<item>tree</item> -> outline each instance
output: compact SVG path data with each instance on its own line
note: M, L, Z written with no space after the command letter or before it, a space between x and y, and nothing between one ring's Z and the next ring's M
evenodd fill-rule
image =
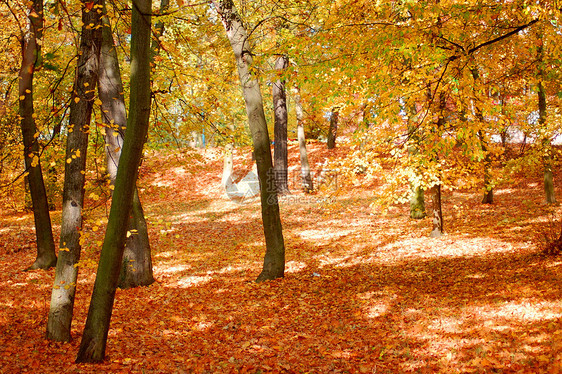
M327 149L331 149L335 148L336 144L337 133L339 114L339 107L334 107L331 112L330 119L328 134L327 141Z
M37 248L37 255L36 259L29 269L47 269L53 267L57 261L50 217L48 200L40 160L40 156L38 130L36 126L33 99L34 81L34 72L41 63L41 47L43 35L43 0L34 0L29 2L28 19L28 28L22 31L21 39L22 51L22 63L19 75L19 112L24 148L24 157L32 203L36 230Z
M63 202L59 257L56 269L47 325L47 339L59 341L70 341L70 332L81 248L82 209L83 207L87 145L95 90L98 78L99 59L102 40L101 23L101 17L103 6L103 0L96 0L91 3L82 3L82 30L80 40L79 56L76 69L76 76L73 88L73 98L70 105L69 129L67 138L64 188L63 193Z
M538 121L541 138L543 168L544 168L543 174L545 198L547 204L557 204L556 197L555 199L552 165L551 144L547 127L547 108L546 93L544 85L545 74L544 69L544 61L543 29L542 25L539 25L540 29L537 33L538 44L537 51L537 61L538 65L537 72L537 93L539 116Z
M87 319L76 362L99 362L104 359L108 333L115 295L121 269L123 254L137 176L144 145L148 131L151 103L150 70L151 10L152 0L134 0L132 8L131 31L131 90L129 108L131 108L127 123L127 129L119 162L109 219L102 249Z
M101 103L102 117L105 125L104 132L107 169L112 186L114 185L120 158L127 121L123 86L117 54L112 34L109 18L105 16L104 20L102 48L100 58L100 69L98 90ZM123 264L119 284L119 288L127 288L150 285L154 282L152 267L151 250L148 235L147 225L142 205L137 192L135 188L132 212L132 217L129 223L129 230L131 234L127 239L123 257Z
M299 150L301 166L301 172L302 186L305 193L311 193L314 188L309 165L308 156L306 146L306 142L303 119L303 109L301 101L301 95L297 87L295 90L295 105L297 125L297 133L299 145Z
M247 114L252 138L260 186L261 211L266 245L263 268L257 279L258 282L284 277L285 259L285 249L276 188L275 186L269 136L263 106L263 101L256 72L252 70L253 59L252 52L248 38L248 34L232 0L219 0L213 2L215 8L218 13L223 24L234 54L245 101Z
M285 82L283 78L279 77L272 85L274 114L274 162L275 182L278 194L284 194L289 193L288 180L288 163L287 140L287 125L288 119L287 112L286 97ZM288 66L288 58L282 55L277 57L275 63L275 68L281 76Z
M436 238L441 237L444 231L443 224L443 220L441 196L441 172L437 169L438 177L431 190L432 204L432 230L429 237ZM445 123L445 117L444 113L446 106L446 96L444 92L440 92L437 119L435 126L435 135L441 139L443 127ZM433 155L434 160L438 162L438 155Z

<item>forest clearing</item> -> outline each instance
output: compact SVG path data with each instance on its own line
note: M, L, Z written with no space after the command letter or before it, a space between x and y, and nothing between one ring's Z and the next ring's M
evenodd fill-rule
M75 356L85 320L109 204L91 200L85 208L84 244L78 281L71 343L46 341L45 330L54 270L22 271L34 261L32 213L1 209L0 223L0 323L0 373L290 373L560 373L562 361L562 258L541 256L536 240L560 208L544 205L540 179L515 175L511 184L498 186L494 205L480 204L480 189L444 191L445 236L429 239L430 219L410 220L407 204L391 206L386 215L369 206L378 190L377 183L350 185L340 180L336 190L330 189L311 196L293 190L292 199L280 197L287 261L285 278L263 283L254 283L263 261L264 246L258 199L242 204L229 200L220 184L222 155L219 149L197 150L198 158L167 152L149 152L141 166L139 186L149 226L156 283L149 286L117 291L108 339L107 358L102 364L74 364ZM345 146L329 151L322 144L312 143L309 150L312 170L327 159L350 151ZM236 152L235 167L250 164L248 148ZM297 166L295 145L289 145L290 167ZM55 233L60 229L60 209L52 213Z
M303 373L529 373L562 374L562 83L562 3L557 0L375 0L204 0L2 0L0 6L0 266L0 373Z

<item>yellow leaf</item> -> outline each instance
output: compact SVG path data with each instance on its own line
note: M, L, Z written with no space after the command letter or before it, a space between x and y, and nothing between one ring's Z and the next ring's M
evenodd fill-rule
M75 97L74 100L75 103L77 103L81 100L80 99L79 97Z
M70 251L70 249L65 247L62 247L58 250L61 251Z
M32 160L31 165L31 167L37 167L39 163L39 157L36 155L35 155Z
M84 84L84 87L88 87L89 85L88 81L87 83L86 81Z
M102 104L101 100L98 98L94 101L95 106L96 105L101 106Z
M21 101L25 100L25 96L23 95L19 97L20 101Z
M99 227L97 226L93 226L92 229L93 232L97 232L99 229Z

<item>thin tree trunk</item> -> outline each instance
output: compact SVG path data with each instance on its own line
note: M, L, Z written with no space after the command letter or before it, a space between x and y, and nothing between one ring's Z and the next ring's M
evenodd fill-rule
M545 200L547 204L556 204L557 202L554 191L554 186L552 166L551 147L550 141L547 134L546 124L547 114L546 109L547 107L545 90L542 82L538 82L538 95L539 117L539 122L541 129L544 133L542 138L543 154L544 182Z
M152 43L151 50L152 55L151 56L153 60L159 53L161 45L160 42L160 38L164 32L164 23L160 20L155 23L154 27ZM161 16L166 13L169 8L169 0L160 0L160 10L159 12Z
M337 133L339 114L339 107L334 107L331 114L328 134L327 141L327 149L331 149L335 148L336 144Z
M441 183L440 181L435 185L434 185L431 191L432 197L432 230L429 236L435 238L441 237L444 232L443 221L442 207L441 192ZM440 135L445 122L444 111L446 107L446 97L444 92L441 91L439 101L439 114L436 126L439 135ZM436 154L434 159L438 160L438 156Z
M59 258L56 269L54 284L52 292L47 328L47 338L58 341L69 341L78 270L77 266L81 253L80 234L82 226L82 210L84 198L85 171L89 129L95 89L98 78L98 68L102 34L101 33L101 12L94 11L103 5L102 0L95 0L90 11L84 3L82 10L82 22L84 26L81 33L80 52L77 64L75 83L73 89L73 95L70 107L69 130L67 138L65 172Z
M100 99L102 103L102 113L104 121L107 127L105 131L107 170L112 184L114 184L122 148L127 119L120 69L109 20L107 15L104 19L102 51L100 58L100 70L98 90ZM138 191L134 192L133 211L129 229L130 235L126 243L121 274L119 284L119 288L129 288L149 285L154 282L151 257L151 252L146 223L141 202L138 195Z
M233 171L233 153L234 143L228 143L225 148L225 152L223 166L223 171L221 183L222 187L225 188L232 177Z
M441 237L444 231L443 226L443 220L441 198L441 185L437 184L431 189L432 201L432 230L429 237L436 238Z
M277 194L275 186L269 136L263 108L263 101L258 81L250 69L253 61L247 33L232 0L221 0L213 3L223 23L228 38L234 53L245 100L250 129L252 137L260 187L261 208L266 246L263 269L257 279L258 282L284 277L285 259L285 250Z
M279 194L286 194L290 193L288 185L288 161L287 138L287 112L285 82L284 79L278 79L273 85L272 92L274 111L274 167L276 188ZM280 56L276 59L275 68L280 75L285 71L288 65L288 58L285 56Z
M43 0L33 0L30 4L28 17L29 21L28 30L21 36L22 52L22 64L19 74L19 114L21 119L20 123L24 146L24 157L34 216L36 235L37 255L36 259L29 269L47 269L53 267L57 262L48 201L40 160L40 154L38 140L38 131L34 117L33 94L33 82L35 69L40 63L43 22Z
M542 135L542 147L544 175L544 180L545 200L547 204L558 204L555 197L552 165L552 157L551 142L549 138L549 130L546 122L547 120L547 109L546 94L543 82L544 76L543 59L544 49L542 37L543 37L543 28L540 23L536 35L540 42L540 43L537 49L538 71L538 88L537 92L538 98L539 120L539 124Z
M313 192L313 181L311 175L306 146L306 141L304 127L303 115L303 111L300 93L297 87L295 95L295 105L297 125L297 133L299 145L299 149L301 166L301 170L302 186L305 193L309 193Z
M492 204L494 195L491 170L492 166L492 161L490 153L488 150L488 146L485 138L481 130L478 134L482 150L485 154L484 159L484 194L481 204Z
M151 0L134 0L132 8L131 55L131 83L130 108L136 108L129 113L126 134L115 184L107 229L102 249L88 315L76 361L81 362L100 362L104 359L108 333L115 295L121 269L124 249L138 170L148 130L151 104L150 72Z
M491 172L492 162L490 153L488 150L488 146L482 130L481 129L485 121L484 115L481 110L474 102L476 100L473 100L474 113L476 117L480 124L478 132L478 137L480 141L481 148L484 155L484 195L481 204L493 204L493 191L492 176ZM479 72L476 66L470 69L475 82L479 81Z

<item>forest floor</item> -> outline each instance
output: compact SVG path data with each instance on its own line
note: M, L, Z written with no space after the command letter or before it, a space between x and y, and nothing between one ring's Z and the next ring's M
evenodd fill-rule
M0 352L0 373L403 373L562 373L562 257L542 257L537 245L540 234L561 208L544 205L540 176L515 177L512 184L497 186L494 205L480 205L481 190L444 190L443 202L446 236L430 240L431 219L410 220L407 205L394 205L385 215L370 206L378 190L376 183L348 186L343 181L314 195L304 195L293 185L294 194L280 199L287 259L285 279L257 284L253 282L261 270L265 248L258 200L254 199L241 204L231 201L220 186L222 162L220 151L211 149L190 153L149 153L141 169L140 190L148 220L156 282L151 286L117 291L104 364L74 364L86 316L109 205L103 198L88 201L83 232L85 236L70 343L55 343L44 339L54 271L22 271L35 260L33 215L4 208L0 212ZM330 153L320 144L310 145L312 169L317 170L327 157L346 151L344 147ZM237 153L235 168L250 168L249 151ZM298 174L298 152L295 144L291 145L291 178ZM60 210L51 212L56 236L60 232Z

